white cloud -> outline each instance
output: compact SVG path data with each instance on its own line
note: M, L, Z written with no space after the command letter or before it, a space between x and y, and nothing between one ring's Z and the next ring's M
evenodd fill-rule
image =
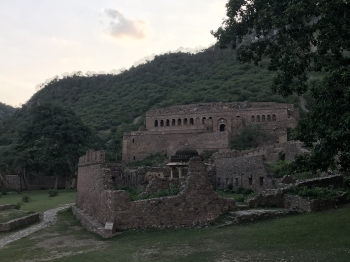
M142 39L147 36L147 22L139 20L134 20L127 18L118 10L109 8L110 9L103 9L103 14L109 19L113 20L109 22L107 32L111 36L117 38L125 38Z

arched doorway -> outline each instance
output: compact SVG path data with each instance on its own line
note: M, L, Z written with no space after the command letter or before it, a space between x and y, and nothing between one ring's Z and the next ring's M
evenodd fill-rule
M220 124L219 128L220 132L222 132L226 130L226 125L224 124Z

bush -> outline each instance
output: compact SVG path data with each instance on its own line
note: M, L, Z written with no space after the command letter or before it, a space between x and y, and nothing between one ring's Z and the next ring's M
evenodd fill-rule
M48 191L49 197L53 197L58 196L58 191L56 190L51 189Z
M244 194L242 193L246 190L242 187L238 187L236 191L237 194Z
M269 140L270 138L266 131L262 130L260 126L256 125L252 126L247 126L242 129L240 134L237 135L231 138L229 142L229 147L230 145L231 150L238 150L240 151L254 148L258 147L261 142L264 141Z
M332 199L342 194L344 192L335 189L331 187L327 188L323 188L317 187L313 188L303 187L292 187L288 189L287 189L285 193L289 194L296 195L307 198L314 199L327 200Z
M285 175L289 175L291 174L290 163L282 160L277 161L279 162L274 163L270 163L269 166L273 173L276 178L281 178Z
M345 178L345 179L343 183L343 187L347 189L350 189L350 177L349 177Z
M233 190L233 185L231 183L227 185L227 189L230 191Z
M22 202L25 203L29 202L31 200L30 196L26 195L25 194L22 198Z
M15 209L19 209L18 210L21 208L22 202L17 202L17 204L15 204Z
M236 198L235 196L235 201L238 202L244 202L245 201L245 197L243 196L237 196Z

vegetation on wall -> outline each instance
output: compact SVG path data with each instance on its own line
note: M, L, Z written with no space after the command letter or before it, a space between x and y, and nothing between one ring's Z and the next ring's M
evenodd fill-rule
M245 126L238 135L233 136L229 141L229 145L231 149L232 150L236 150L240 151L245 150L252 149L257 147L267 140L269 140L270 136L258 125L254 125L252 126Z

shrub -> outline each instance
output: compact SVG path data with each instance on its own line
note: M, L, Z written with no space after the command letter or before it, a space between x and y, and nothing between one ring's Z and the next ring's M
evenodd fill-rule
M245 197L241 195L242 196L239 196L235 197L236 202L244 202L245 198Z
M255 192L254 191L250 189L244 189L242 193L242 194L246 196L251 194Z
M327 188L323 188L317 187L313 188L303 187L292 187L288 189L287 188L286 193L289 194L296 195L307 198L313 199L328 200L338 196L344 192L335 189L331 187Z
M269 140L270 138L266 131L262 130L260 126L256 125L252 126L247 126L242 129L240 134L237 135L231 138L229 142L229 147L230 145L231 150L238 150L240 151L254 148L258 147L261 142L264 141Z
M242 193L246 190L242 187L238 187L236 191L237 194L244 194Z
M51 189L48 191L49 197L53 197L58 196L58 191L56 190Z
M270 163L269 166L273 173L276 178L281 178L285 175L289 175L291 174L290 163L282 160L277 161L279 162L274 163Z
M231 183L227 185L227 189L231 191L232 189L233 191L233 185Z
M22 202L25 203L29 202L31 200L30 196L26 195L25 194L22 198Z
M22 202L17 202L17 204L15 204L15 209L19 209L18 210L21 208Z
M349 177L345 178L345 179L343 183L343 187L349 189L350 187L350 177Z

